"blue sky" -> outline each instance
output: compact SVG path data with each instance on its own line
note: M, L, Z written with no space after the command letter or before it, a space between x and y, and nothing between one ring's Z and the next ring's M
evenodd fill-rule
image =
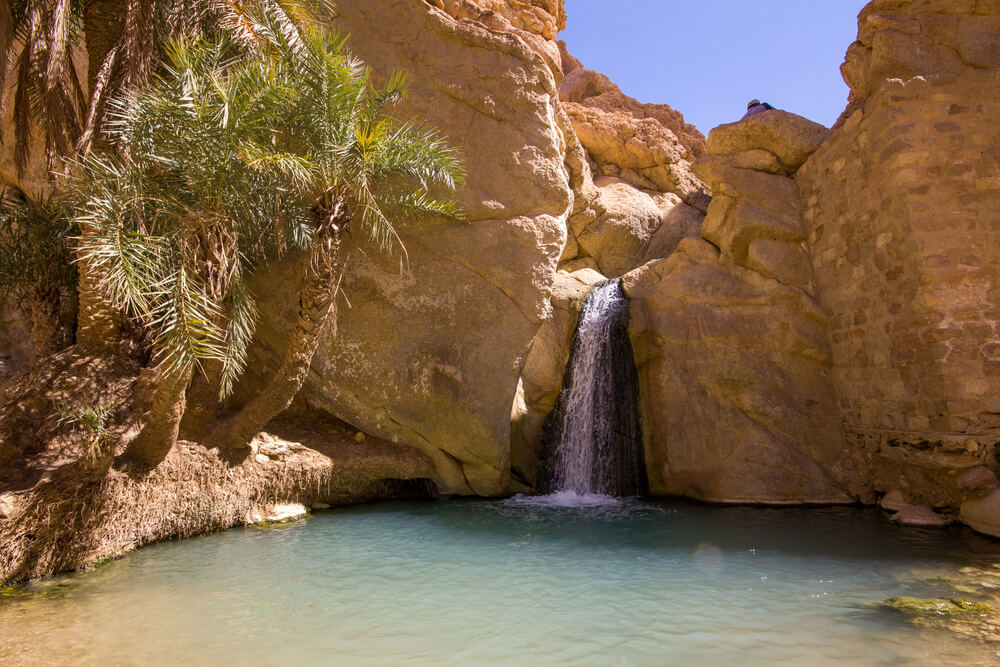
M845 52L857 33L857 14L869 0L617 0L566 0L567 28L560 35L571 53L591 69L605 73L627 94L645 102L670 104L706 135L714 126L740 118L749 99L757 98L829 126L846 106L848 90L838 71Z

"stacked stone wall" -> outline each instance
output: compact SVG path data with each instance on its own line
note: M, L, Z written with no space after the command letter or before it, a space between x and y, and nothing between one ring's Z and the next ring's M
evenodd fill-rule
M847 433L883 458L929 463L957 469L987 459L1000 436L1000 127L1000 98L986 92L1000 90L1000 71L982 70L962 74L890 80L846 119L838 131L796 174L802 197L804 219L809 229L808 248L818 284L818 297L830 317L834 383ZM876 485L885 487L895 482L876 472Z

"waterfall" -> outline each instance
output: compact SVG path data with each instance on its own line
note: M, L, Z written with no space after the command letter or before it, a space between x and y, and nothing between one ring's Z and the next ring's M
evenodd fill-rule
M638 381L628 334L629 303L622 290L620 278L596 285L586 297L582 306L559 399L544 436L542 488L546 493L567 492L616 496L642 495L647 490L641 434L638 415Z

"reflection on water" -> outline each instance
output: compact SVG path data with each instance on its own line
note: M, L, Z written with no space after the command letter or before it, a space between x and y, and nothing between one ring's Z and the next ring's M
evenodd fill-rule
M59 594L0 597L0 656L13 664L71 661L86 664L327 664L700 665L989 664L999 647L912 625L900 616L866 608L864 604L896 595L954 595L948 574L971 564L1000 562L1000 544L961 528L926 530L895 527L875 511L852 508L790 509L728 508L594 496L520 497L504 501L445 501L360 507L321 514L309 521L275 530L240 529L201 538L156 545L87 573L31 586L28 593L60 585Z

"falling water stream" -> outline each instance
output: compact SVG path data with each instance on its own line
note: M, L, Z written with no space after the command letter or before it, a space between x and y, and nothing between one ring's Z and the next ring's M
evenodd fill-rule
M542 485L547 493L566 495L634 496L643 494L646 489L642 442L638 413L638 382L628 333L629 303L623 292L620 278L596 285L587 296L582 306L564 382L555 413L547 431L543 450L547 452L546 477Z

